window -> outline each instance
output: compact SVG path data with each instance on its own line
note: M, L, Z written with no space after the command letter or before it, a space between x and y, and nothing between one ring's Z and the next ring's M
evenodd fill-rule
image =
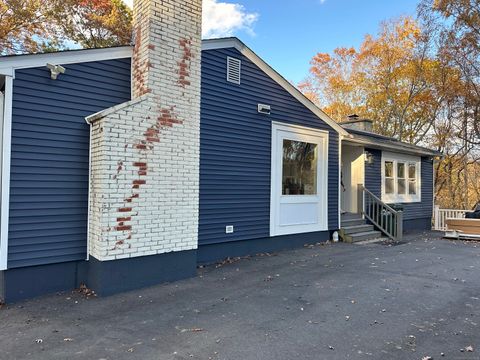
M317 191L317 144L284 139L283 142L283 154L282 177L282 195L316 195Z
M420 180L419 176L420 172L420 158L411 156L398 154L384 153L382 163L382 200L388 203L401 202L417 202L421 201L420 194Z

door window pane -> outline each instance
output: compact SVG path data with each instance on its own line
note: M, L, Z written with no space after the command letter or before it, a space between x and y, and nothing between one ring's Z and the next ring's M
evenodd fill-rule
M317 144L303 142L283 139L283 158L282 181L282 195L317 195Z

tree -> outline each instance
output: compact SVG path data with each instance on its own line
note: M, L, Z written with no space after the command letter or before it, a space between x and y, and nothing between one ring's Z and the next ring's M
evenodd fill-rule
M413 143L419 143L431 129L433 120L439 107L437 88L443 69L438 61L430 57L431 47L431 39L423 33L416 21L408 17L404 17L382 23L377 36L367 35L358 50L353 48L336 48L332 55L321 53L315 55L311 62L311 75L300 87L309 94L310 98L316 99L326 112L339 122L346 116L355 113L374 119L374 127L377 132Z
M474 136L463 137L465 141L480 145L480 2L476 0L423 0L419 7L419 14L424 21L435 24L436 32L438 55L452 67L456 68L460 71L462 80L465 84L463 96L463 110L461 114L465 127L469 129L468 134L473 134Z
M131 39L132 13L122 0L59 0L58 4L64 4L63 10L56 15L56 21L60 26L66 37L80 45L84 48L96 48L109 47L129 44Z
M32 53L45 51L52 47L58 47L61 39L53 24L50 20L54 11L54 4L38 0L0 0L0 55L5 55L17 53Z
M440 6L446 6L445 1L424 0L429 6L421 8L422 18L417 20L407 17L383 22L376 36L367 35L359 48L337 48L330 54L319 53L312 59L310 75L300 86L307 96L321 106L337 121L343 120L345 116L354 113L370 118L374 121L374 131L410 143L423 145L443 152L445 157L436 163L436 200L442 206L460 208L470 208L478 199L480 183L475 176L479 173L478 120L480 109L478 58L475 48L479 43L471 40L476 32L476 26L469 26L477 18L470 13L469 17L458 15L467 20L446 20ZM449 0L453 2L464 2L469 0ZM452 10L447 6L445 11L451 14Z
M8 54L29 53L52 51L74 47L93 48L125 45L130 43L131 33L131 10L120 0L0 0L0 54L4 55Z
M442 128L443 135L436 137L446 156L437 166L436 178L437 184L437 197L441 203L450 206L469 208L479 200L479 191L480 183L477 176L479 171L480 149L480 2L476 0L423 0L419 7L419 14L424 23L432 24L437 42L437 56L448 66L454 68L458 71L461 86L455 89L455 95L450 97L449 102L445 104L444 116L436 121L449 125Z

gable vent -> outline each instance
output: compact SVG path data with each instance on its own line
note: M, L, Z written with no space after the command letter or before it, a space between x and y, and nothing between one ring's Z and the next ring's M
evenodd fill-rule
M227 57L227 81L232 83L239 84L240 84L241 76L241 60L235 58Z

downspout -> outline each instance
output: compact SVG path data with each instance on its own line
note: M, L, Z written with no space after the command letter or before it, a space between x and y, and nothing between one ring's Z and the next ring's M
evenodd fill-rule
M87 250L86 261L89 261L90 247L90 218L91 196L91 161L92 163L91 156L92 153L91 148L92 129L92 125L87 119L86 121L89 126L89 147L88 178L88 195L87 206Z
M339 152L338 150L339 156L338 177L338 229L342 228L341 227L341 214L342 210L341 197L342 188L341 183L341 174L342 168L341 170L342 162L342 145L343 135L339 134L339 142L338 140L339 146Z

